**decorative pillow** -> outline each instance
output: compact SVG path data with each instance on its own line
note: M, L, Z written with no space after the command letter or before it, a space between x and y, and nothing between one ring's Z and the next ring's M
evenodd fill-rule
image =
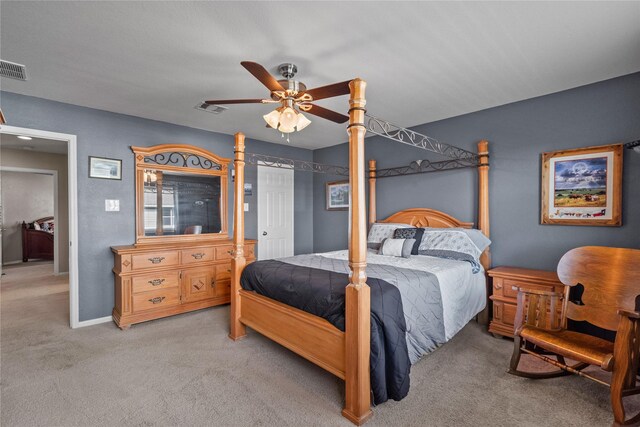
M423 237L424 229L422 228L399 228L394 231L393 239L415 239L415 242L411 252L412 255L418 255L419 247Z
M453 229L426 229L424 233L423 238L419 246L419 250L423 251L428 250L438 250L453 251L468 254L477 260L482 253L467 234L461 230Z
M415 239L401 239L387 238L381 243L380 254L383 255L408 258L411 254L411 250L416 242Z
M35 223L32 223L33 227L33 229L37 230L41 230L41 226L37 222L33 222Z
M485 236L483 232L477 229L453 228L449 228L445 230L461 231L468 235L481 252L482 252L491 244L491 240ZM432 230L439 231L443 229L438 228L425 228L425 230Z
M392 238L396 229L401 228L411 228L412 226L408 224L394 223L373 223L369 231L367 242L369 247L373 249L377 249L374 247L372 247L368 244L380 244L384 239L388 238Z

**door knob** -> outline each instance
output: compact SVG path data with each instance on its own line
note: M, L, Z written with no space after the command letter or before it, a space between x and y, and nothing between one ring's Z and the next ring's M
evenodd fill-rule
M266 231L263 231L262 235L265 236L268 234Z

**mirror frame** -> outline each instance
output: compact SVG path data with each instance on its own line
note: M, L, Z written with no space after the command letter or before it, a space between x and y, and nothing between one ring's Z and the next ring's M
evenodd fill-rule
M132 146L130 150L134 151L136 173L135 177L136 199L136 244L168 243L185 242L197 242L224 239L228 239L227 200L228 180L228 167L230 159L220 157L206 150L192 145L180 144L162 144L149 147L138 147ZM221 231L216 233L171 235L167 236L144 236L144 170L153 168L159 170L221 177L220 205ZM184 153L202 157L220 166L220 170L191 168L179 166L145 163L145 157L164 153Z

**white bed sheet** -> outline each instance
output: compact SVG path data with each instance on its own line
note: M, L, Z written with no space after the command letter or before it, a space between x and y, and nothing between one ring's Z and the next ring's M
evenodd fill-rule
M472 319L485 308L487 299L486 290L486 281L484 269L473 275L471 264L467 262L420 255L413 255L407 258L380 255L375 251L369 250L367 256L367 263L389 265L397 267L429 272L437 276L440 286L443 308L443 316L445 331L445 340L449 340L454 336ZM342 250L317 254L328 258L343 259L348 259L348 251Z

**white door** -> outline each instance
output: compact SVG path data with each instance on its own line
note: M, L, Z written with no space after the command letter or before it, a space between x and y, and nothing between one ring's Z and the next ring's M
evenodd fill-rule
M293 224L294 220L294 171L290 169L258 166L258 202L257 206L258 214L258 260L292 256L294 252Z

